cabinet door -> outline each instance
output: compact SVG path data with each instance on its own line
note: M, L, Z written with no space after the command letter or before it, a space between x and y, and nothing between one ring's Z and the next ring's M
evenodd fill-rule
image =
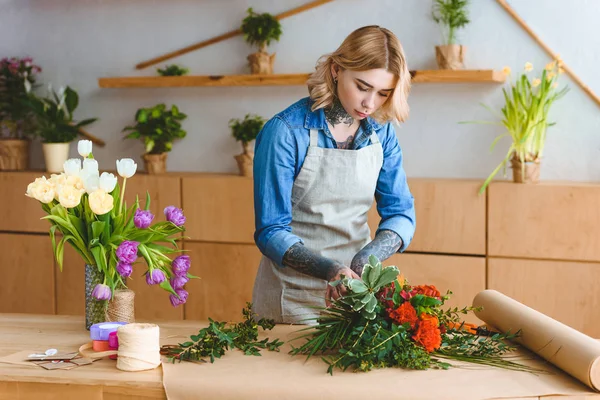
M444 295L448 289L453 292L449 300L445 303L444 308L449 308L471 306L475 295L485 289L486 261L484 257L451 256L402 253L395 255L383 263L384 266L391 265L397 266L400 271L411 285L434 285ZM477 323L482 323L472 312L463 317L466 322Z
M16 234L0 234L0 275L2 279L0 294L0 312L19 313L54 314L55 303L54 294L54 270L52 245L48 235Z
M489 288L494 289L528 306L592 337L596 338L600 337L600 323L598 319L600 304L600 292L597 287L600 280L600 263L593 263L496 258L489 258Z
M191 273L202 278L198 280L192 280L187 284L189 295L185 308L185 319L196 320L205 320L209 317L221 321L242 321L242 310L248 302L252 301L252 290L261 255L260 251L253 245L244 245L186 242L185 247L192 260Z
M48 233L50 226L49 221L39 219L46 215L42 209L39 201L25 196L28 184L45 174L42 172L31 172L4 172L0 173L0 189L2 192L2 207L0 207L0 230L4 231L21 232L25 232ZM51 177L46 172L45 177Z

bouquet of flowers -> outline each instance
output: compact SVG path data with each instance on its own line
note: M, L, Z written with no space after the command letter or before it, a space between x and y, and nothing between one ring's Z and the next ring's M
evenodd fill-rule
M146 263L144 275L148 285L157 285L169 292L172 305L177 306L186 302L189 293L183 288L190 278L197 278L189 273L190 259L188 255L179 255L172 260L169 255L182 252L178 247L176 240L184 230L185 217L181 209L171 205L163 210L167 221L153 222L155 216L149 210L150 198L147 192L145 208L141 208L139 197L129 209L124 199L127 180L136 174L137 164L131 159L116 160L117 172L123 180L120 187L117 176L107 172L99 173L98 162L93 158L91 141L83 140L78 142L78 151L83 159L70 159L64 163L64 173L52 174L50 178L40 177L28 185L26 195L39 201L47 215L42 217L51 223L50 232L55 258L62 272L64 244L70 243L83 259L86 265L86 327L104 320L107 303L119 289L127 289L126 281L132 274L134 264L142 257ZM60 232L60 239L55 235Z
M446 361L450 359L532 372L533 368L508 360L502 356L515 349L504 342L516 337L519 333L497 333L462 322L459 315L474 311L475 307L453 308L442 308L451 293L443 295L432 285L411 286L399 274L399 270L394 266L383 267L377 257L371 256L364 268L361 279L344 278L330 284L335 285L344 284L348 290L347 294L334 301L331 306L322 309L316 325L300 330L306 332L295 339L307 339L303 346L292 348L291 355L304 354L309 358L316 354L328 355L322 359L329 365L328 372L332 373L334 368L368 371L374 368L389 367L400 367L409 369L450 368L451 364Z

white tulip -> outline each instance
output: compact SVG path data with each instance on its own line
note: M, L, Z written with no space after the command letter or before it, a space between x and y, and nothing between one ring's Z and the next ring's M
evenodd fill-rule
M99 179L99 188L103 190L108 193L111 193L115 188L117 183L117 179L115 175L111 173L103 172Z
M92 153L92 142L89 140L79 140L78 143L78 152L81 157L85 158L89 157L87 156Z
M63 186L59 193L59 201L62 206L66 208L73 208L78 206L80 202L82 194L79 190L72 186Z
M69 159L65 162L63 166L65 174L68 176L79 176L82 168L81 165L81 161L82 160L73 158L74 159Z
M133 159L127 158L116 161L117 170L119 175L124 178L129 178L136 174L137 166Z
M97 174L99 173L99 169L98 162L94 159L87 158L83 160L83 164L82 175L85 174L93 173Z
M83 186L85 190L88 194L90 194L95 191L98 190L99 186L99 174L92 171L90 172L82 173Z

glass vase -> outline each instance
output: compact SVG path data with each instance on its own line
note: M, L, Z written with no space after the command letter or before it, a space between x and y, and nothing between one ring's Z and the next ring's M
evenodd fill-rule
M88 331L93 324L106 321L105 320L106 301L99 301L92 296L92 293L96 285L104 282L104 274L94 265L85 264L85 311L86 319L85 324Z

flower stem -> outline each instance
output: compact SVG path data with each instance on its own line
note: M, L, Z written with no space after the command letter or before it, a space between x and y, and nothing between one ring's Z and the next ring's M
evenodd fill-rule
M123 181L123 185L121 189L121 193L119 205L118 214L116 215L120 215L121 213L124 197L127 177L126 179L124 176Z

